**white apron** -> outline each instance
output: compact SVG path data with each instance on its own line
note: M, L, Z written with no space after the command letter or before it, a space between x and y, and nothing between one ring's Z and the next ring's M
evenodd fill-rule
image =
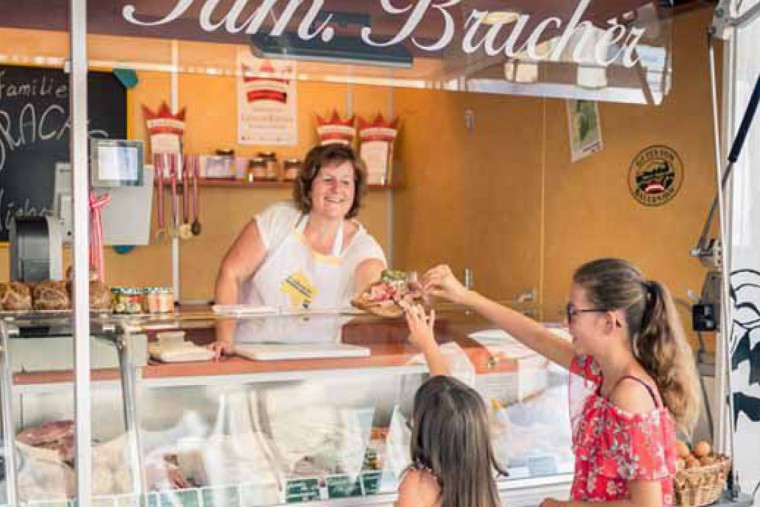
M342 259L344 223L341 222L334 241L331 255L324 255L312 250L303 234L309 219L308 215L303 215L291 232L270 251L262 264L253 277L247 292L247 299L240 302L244 304L271 306L288 310L331 309L344 307L350 304L353 274L342 265Z
M279 244L275 245L243 292L241 303L276 307L285 310L313 310L342 308L349 305L352 293L353 273L342 265L343 235L343 222L337 232L331 255L324 255L313 251L306 241L304 230L308 221L308 215L303 215L295 226ZM243 320L239 323L236 335L236 343L265 342L340 342L342 325L347 319L334 315L316 316L312 315Z

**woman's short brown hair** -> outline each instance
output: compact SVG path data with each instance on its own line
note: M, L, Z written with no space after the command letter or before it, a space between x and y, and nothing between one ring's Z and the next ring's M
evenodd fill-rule
M297 208L304 213L308 213L312 207L311 192L313 183L322 167L327 167L339 165L345 162L350 162L354 170L354 199L351 207L345 218L353 218L357 215L360 208L362 199L366 192L367 186L367 171L363 161L350 146L339 144L327 144L312 148L307 154L300 172L294 182L293 193L293 199Z

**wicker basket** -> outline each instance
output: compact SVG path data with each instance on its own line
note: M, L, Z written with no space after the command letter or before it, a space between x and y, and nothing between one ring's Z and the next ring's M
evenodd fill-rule
M716 502L721 496L730 466L730 459L726 456L718 456L713 464L678 471L674 479L674 487L676 504L686 507L692 507L705 506Z

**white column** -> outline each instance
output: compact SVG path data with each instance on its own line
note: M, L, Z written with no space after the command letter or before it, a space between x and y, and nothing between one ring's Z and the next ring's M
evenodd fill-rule
M730 375L731 395L737 415L734 431L734 460L742 492L751 493L760 478L760 406L760 380L752 382L751 371L760 369L760 360L749 355L749 359L743 359L745 346L750 353L753 347L760 347L760 226L760 119L756 116L734 167L728 202L728 218L730 225L728 259L731 272L730 283L735 298L731 302L733 307L728 332L727 352L732 360ZM730 109L725 127L726 141L732 142L739 128L760 72L760 53L758 43L760 39L760 18L755 17L737 28L733 34L731 59L723 57L734 77L724 84L724 93L729 95L724 104ZM759 7L760 0L744 0L741 5L739 16ZM734 420L735 413L729 413L730 423Z
M70 154L72 167L73 209L73 261L74 269L73 328L75 367L76 470L78 507L87 507L91 506L91 456L90 361L89 280L89 226L87 130L87 78L88 66L87 57L86 0L70 0L70 48L71 56L70 85Z

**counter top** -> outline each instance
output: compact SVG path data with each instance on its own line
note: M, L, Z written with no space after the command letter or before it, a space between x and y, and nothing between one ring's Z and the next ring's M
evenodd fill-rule
M287 331L290 325L295 325L298 332L308 334L310 327L323 325L325 319L332 325L335 318L343 343L368 347L371 351L370 357L260 361L234 356L225 357L218 361L182 363L162 363L151 360L142 370L142 379L166 379L178 377L245 375L343 370L372 370L380 368L415 368L425 372L426 367L415 348L408 342L408 329L404 318L384 319L369 315L346 315L334 316L300 314L287 316L272 316L237 319L240 323L271 324L279 331L282 326ZM491 324L461 309L440 310L436 323L436 339L443 345L453 342L467 355L477 374L515 372L520 368L522 358L495 356L485 347L468 336L473 331L494 328ZM206 345L214 341L216 321L220 318L205 309L196 307L157 319L128 319L132 332L148 334L148 340L155 340L157 333L169 329L184 330L188 339L199 345ZM16 373L13 378L16 384L40 384L72 381L71 372ZM93 372L93 380L114 380L119 378L118 370L98 370ZM535 355L539 367L549 363ZM246 331L255 335L260 329L255 327Z

